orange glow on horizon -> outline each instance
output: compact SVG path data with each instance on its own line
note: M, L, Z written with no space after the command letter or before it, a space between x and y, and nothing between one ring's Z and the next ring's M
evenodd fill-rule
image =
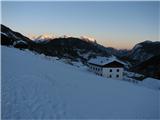
M95 41L96 40L98 44L100 44L106 47L111 47L117 49L125 49L129 50L131 49L137 44L143 41L134 41L131 39L125 40L127 39L118 38L120 39L114 38L115 39L108 38L104 40L104 37L103 39L99 39L95 37L94 37L91 35L87 35L78 37L79 38L87 39L93 41ZM61 36L59 36L52 33L44 33L46 34L41 34L43 35L42 39L45 38L52 38L63 37ZM34 39L42 35L27 34L26 36L33 40ZM75 37L77 36L72 36ZM62 35L64 36L66 35Z

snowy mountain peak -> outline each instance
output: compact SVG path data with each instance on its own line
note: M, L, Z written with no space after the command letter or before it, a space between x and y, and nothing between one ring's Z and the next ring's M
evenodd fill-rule
M39 40L37 41L41 41L53 39L56 37L52 34L44 34L42 35L37 36L35 35L36 36L31 36L31 39L36 41Z
M94 42L95 40L95 38L87 36L81 36L80 38L85 40L92 41Z

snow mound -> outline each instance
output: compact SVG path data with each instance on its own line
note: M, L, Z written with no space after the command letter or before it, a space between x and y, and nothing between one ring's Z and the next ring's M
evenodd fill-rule
M159 106L158 96L160 95L159 91L157 91L125 82L111 79L109 79L94 75L93 73L87 72L77 67L66 64L54 59L47 60L43 56L35 55L28 51L21 51L17 49L13 48L2 47L2 87L1 91L2 95L2 119L158 119L159 117L158 104Z
M146 87L153 89L160 90L160 80L159 80L152 78L147 78L142 81L142 85L144 85Z

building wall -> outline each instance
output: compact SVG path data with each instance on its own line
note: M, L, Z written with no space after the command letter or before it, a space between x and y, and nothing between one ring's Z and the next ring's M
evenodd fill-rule
M109 78L119 79L123 79L123 70L124 72L123 68L117 68L119 67L115 68L103 68L102 75Z
M90 70L98 75L102 76L103 71L102 67L100 67L93 65L89 65Z
M123 68L118 67L116 68L111 67L113 68L106 68L102 67L104 68L98 66L89 64L88 67L89 65L90 70L98 75L103 76L109 78L119 79L123 79L123 70L124 72Z

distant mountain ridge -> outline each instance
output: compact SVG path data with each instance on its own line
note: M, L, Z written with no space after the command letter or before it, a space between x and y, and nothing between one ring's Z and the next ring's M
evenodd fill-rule
M147 41L149 40L142 42L135 45L133 49L131 51L129 55L129 58L133 58L131 59L136 60L142 62L149 59L150 58L154 56L160 55L160 41L155 41L157 42Z
M9 46L21 49L28 49L37 53L42 54L49 56L57 56L55 57L70 59L74 61L80 61L84 63L85 64L89 59L94 58L98 56L108 57L113 55L114 56L127 63L130 64L129 69L130 70L136 72L154 77L154 75L159 78L160 77L159 73L156 72L157 68L155 63L159 64L159 59L155 59L153 58L160 55L160 43L159 41L155 42L150 41L146 41L136 44L132 50L118 50L114 48L108 47L106 47L97 43L96 40L92 41L88 39L83 38L67 37L61 37L39 42L36 42L26 37L19 33L14 31L7 27L3 25L1 25L1 45ZM147 62L149 61L154 61L153 65L152 66L152 62ZM151 65L154 69L149 69ZM143 71L146 70L145 72Z
M43 34L43 35L38 36L34 37L34 39L32 40L37 41L43 41L53 39L56 37L52 35Z
M154 78L160 79L160 55L156 55L158 56L154 56L143 62L131 68L132 71L137 72L143 74L147 76L150 76Z
M41 54L44 54L50 56L67 57L75 59L77 58L82 59L88 59L97 55L109 56L110 54L107 52L106 47L103 46L96 43L96 42L85 39L71 37L61 38L54 38L47 41L37 42L33 41L30 39L17 32L12 31L11 29L3 25L1 25L1 38L2 36L1 43L3 45L16 47L22 49L28 49L32 51L35 51ZM87 54L88 56L84 58L84 54Z

